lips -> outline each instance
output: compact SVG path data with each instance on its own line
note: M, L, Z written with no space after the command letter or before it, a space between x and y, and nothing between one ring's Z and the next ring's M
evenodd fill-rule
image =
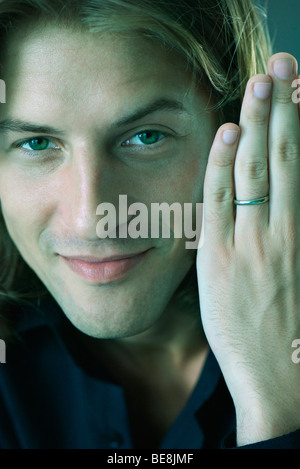
M98 257L86 255L64 256L61 255L61 257L71 270L82 278L90 283L99 284L106 284L120 279L130 272L133 269L145 258L151 249L141 252L122 255L114 255L107 257Z

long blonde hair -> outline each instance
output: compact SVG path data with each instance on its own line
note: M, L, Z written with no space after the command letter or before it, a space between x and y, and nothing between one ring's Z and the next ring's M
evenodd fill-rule
M195 79L204 81L209 85L213 99L214 107L220 113L220 121L229 121L238 123L241 102L247 80L253 75L259 73L266 73L266 65L271 52L271 48L264 10L256 5L253 0L66 0L0 0L0 41L9 40L9 34L26 24L42 25L48 22L58 25L62 24L77 28L83 28L91 33L108 32L138 34L160 41L171 50L185 58L187 65L194 73ZM9 236L0 209L0 337L4 338L13 331L13 325L16 314L16 305L39 300L46 291L31 269L26 265ZM177 293L180 298L193 304L198 301L195 268L187 276Z

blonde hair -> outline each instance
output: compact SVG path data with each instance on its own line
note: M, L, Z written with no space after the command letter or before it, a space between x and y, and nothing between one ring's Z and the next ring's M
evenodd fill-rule
M213 106L220 113L220 121L238 122L240 107L246 83L251 76L260 73L266 73L267 60L271 54L271 48L264 10L256 5L253 0L71 0L0 0L0 41L9 40L10 34L27 24L36 26L51 22L57 25L67 25L93 33L108 32L138 34L159 41L172 51L181 55L186 61L187 67L194 72L196 79L209 85ZM10 238L0 210L0 260L1 264L0 281L0 337L5 336L13 330L13 321L17 314L13 312L18 304L25 303L36 297L37 301L45 291L41 283L22 259ZM177 293L180 298L195 306L198 299L195 268L187 276Z

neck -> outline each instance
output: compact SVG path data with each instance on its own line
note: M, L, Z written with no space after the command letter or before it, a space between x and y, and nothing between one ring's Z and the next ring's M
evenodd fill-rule
M192 313L176 306L168 309L160 320L149 330L133 337L120 339L94 339L86 336L87 346L108 374L123 387L126 398L134 443L137 448L153 448L157 446L185 405L198 380L203 368L209 349L200 321L200 316L198 312Z
M166 352L175 355L180 355L184 356L189 354L195 347L198 348L206 343L200 318L200 313L179 307L178 305L171 304L159 320L149 329L137 335L128 338L116 339L114 342L125 348L149 353L156 350L160 353Z
M174 301L170 304L161 317L151 328L134 336L118 339L97 339L85 336L84 340L91 351L97 356L103 355L103 350L105 350L105 356L110 355L113 361L120 362L128 361L131 367L143 368L146 361L149 367L149 362L155 366L167 361L170 366L177 367L186 366L186 364L207 355L208 346L201 323L199 310L191 311L191 308L183 307Z

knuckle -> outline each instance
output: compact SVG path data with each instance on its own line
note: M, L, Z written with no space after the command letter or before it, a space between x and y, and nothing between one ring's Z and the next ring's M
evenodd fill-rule
M275 93L273 97L273 99L274 103L278 104L282 104L284 105L292 103L292 94L290 88L289 90L283 91L282 91L279 93Z
M261 179L266 177L267 171L267 163L266 161L258 160L252 160L254 161L249 161L243 162L240 166L240 171L248 176L249 178L254 179Z
M233 163L231 158L226 154L222 153L219 153L215 155L213 161L214 166L221 168L226 168L231 167Z
M247 112L246 117L247 125L250 124L257 126L266 126L268 123L269 119L269 115L256 109L257 110L252 110L251 112Z
M278 143L276 147L276 151L277 159L284 162L287 161L291 162L299 159L299 144L294 141L288 139L286 140Z
M224 202L228 202L228 201L232 202L234 197L233 188L231 187L224 187L226 186L214 189L210 195L210 197L212 201L219 204Z

